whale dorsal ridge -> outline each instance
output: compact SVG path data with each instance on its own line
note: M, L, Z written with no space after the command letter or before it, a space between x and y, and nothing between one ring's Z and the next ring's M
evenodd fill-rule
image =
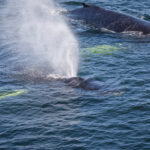
M85 3L83 3L83 7L86 8L86 7L90 7L91 6Z

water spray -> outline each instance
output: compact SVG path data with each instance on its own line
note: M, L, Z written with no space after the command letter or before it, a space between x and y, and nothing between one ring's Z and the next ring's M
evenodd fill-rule
M78 64L78 44L73 34L67 25L64 17L58 12L61 8L55 4L52 0L34 0L36 1L30 0L14 0L12 1L8 0L2 5L0 17L2 18L0 22L0 29L1 33L0 38L5 44L11 48L11 50L16 52L18 56L18 60L17 63L25 66L23 67L36 69L44 65L45 70L50 74L57 75L61 77L73 77L77 76Z

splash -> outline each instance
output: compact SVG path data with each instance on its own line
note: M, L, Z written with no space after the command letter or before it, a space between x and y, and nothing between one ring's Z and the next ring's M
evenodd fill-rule
M5 44L9 45L10 49L15 52L18 58L14 64L23 64L25 68L35 69L44 67L46 72L50 74L56 74L60 76L67 77L73 77L77 76L78 64L78 44L74 36L65 21L65 18L59 13L61 8L55 4L52 0L14 0L12 1L8 0L2 5L0 17L1 18L0 25L0 31L1 33L0 38Z

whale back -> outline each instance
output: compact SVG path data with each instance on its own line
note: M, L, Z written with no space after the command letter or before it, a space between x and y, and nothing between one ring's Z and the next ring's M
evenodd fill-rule
M83 8L76 9L70 12L70 13L75 19L82 20L87 24L88 24L93 27L98 29L105 28L112 31L117 32L132 31L136 31L143 32L143 34L149 34L150 32L150 23L146 21L142 20L138 18L133 17L129 15L118 12L113 11L104 9L104 8L93 5L90 5L83 3Z

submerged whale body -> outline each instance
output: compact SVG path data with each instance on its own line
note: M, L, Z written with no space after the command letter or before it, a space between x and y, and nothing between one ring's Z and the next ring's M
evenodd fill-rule
M56 74L43 73L45 71L38 71L33 69L32 71L32 69L27 71L26 70L22 71L24 72L19 74L18 73L16 74L12 74L12 76L18 79L35 83L44 82L58 82L65 83L65 85L66 85L73 88L79 88L85 90L100 90L102 88L102 84L96 80L95 80L92 78L85 79L81 77L62 77ZM14 68L15 71L20 71L19 72L23 69L20 67L16 68Z
M83 8L76 9L72 11L70 11L70 14L76 19L86 21L84 22L98 29L100 29L104 28L111 31L117 32L117 33L129 31L135 31L140 32L143 34L150 34L150 22L137 18L121 13L115 12L116 11L107 10L103 8L92 5L90 5L83 3Z

